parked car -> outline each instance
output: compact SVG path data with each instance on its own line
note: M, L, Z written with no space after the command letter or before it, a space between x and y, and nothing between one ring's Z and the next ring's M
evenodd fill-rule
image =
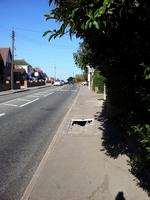
M53 85L56 86L61 86L61 81L55 81Z
M65 84L65 81L63 80L60 81L62 86L63 85Z
M88 85L88 83L89 82L85 81L80 84L84 85Z

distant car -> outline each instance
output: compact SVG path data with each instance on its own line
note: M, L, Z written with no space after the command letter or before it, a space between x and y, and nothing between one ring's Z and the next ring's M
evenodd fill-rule
M60 81L62 86L63 85L65 84L65 81L63 80Z
M56 86L61 86L61 82L59 81L55 81L53 85Z
M88 82L86 81L81 83L83 85L88 85Z

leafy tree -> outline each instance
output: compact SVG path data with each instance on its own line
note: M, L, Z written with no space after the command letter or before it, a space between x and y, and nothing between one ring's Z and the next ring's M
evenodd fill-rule
M75 82L80 83L81 82L85 82L87 79L84 74L85 73L81 74L76 74L75 77Z
M74 78L73 77L69 77L67 80L69 84L75 83L74 82Z
M150 140L149 136L150 130L149 123L150 113L150 92L149 88L150 76L150 23L150 0L94 0L70 0L65 1L59 0L53 0L54 6L49 14L45 15L47 20L52 19L56 20L60 25L57 30L48 30L44 35L50 34L49 39L60 37L67 33L71 36L74 35L81 38L83 42L80 49L74 56L77 63L83 68L87 62L93 67L101 71L106 80L108 102L109 104L109 117L120 130L123 134L124 139L128 138L134 143L135 141L138 145L138 156L132 156L133 165L136 169L140 166L142 172L148 170L150 167L150 157L149 153L150 145ZM147 173L144 183L146 179L150 181L150 176L148 172Z

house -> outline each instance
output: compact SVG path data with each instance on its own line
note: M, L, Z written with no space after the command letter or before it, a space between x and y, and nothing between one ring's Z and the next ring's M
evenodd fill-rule
M46 75L42 70L42 69L35 67L37 68L34 68L27 62L23 59L18 59L14 61L15 66L14 69L15 67L16 76L15 76L17 81L18 77L21 77L21 82L20 80L21 86L27 87L31 87L43 85L45 84ZM17 72L19 73L17 76Z
M33 69L31 65L23 59L18 59L14 61L15 66L17 66L17 68L21 68L25 69L25 71L29 77L30 77L33 72Z
M12 56L10 48L0 48L0 80L1 88L4 88L4 90L6 89L10 89L11 72L12 60Z
M46 77L46 83L49 83L54 84L55 80L55 78L53 77Z
M21 67L19 67L15 65L14 66L14 81L15 83L19 83L21 87L22 85L24 88L26 78L27 76L25 69Z
M35 68L34 69L34 76L35 76L37 80L41 80L45 81L47 76L46 73L43 72L43 70L37 67Z
M27 87L27 80L29 80L32 72L33 72L33 69L31 65L23 59L16 59L18 60L14 60L14 80L18 82L20 82L21 87Z
M4 77L4 72L3 74L4 68L4 64L2 56L0 54L0 86L1 88L3 83Z

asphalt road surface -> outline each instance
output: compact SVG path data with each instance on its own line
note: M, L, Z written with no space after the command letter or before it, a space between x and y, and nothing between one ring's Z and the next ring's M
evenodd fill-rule
M66 86L54 87L50 87L19 93L2 96L0 96L0 200L18 200L22 195L26 187L30 181L33 175L45 153L52 139L64 116L67 111L71 105L77 93L78 89L76 86L64 85Z

